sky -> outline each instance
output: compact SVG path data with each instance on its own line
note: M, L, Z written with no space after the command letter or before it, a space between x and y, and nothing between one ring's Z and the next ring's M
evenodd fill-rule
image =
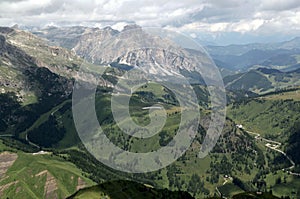
M0 0L0 26L11 26L15 24L30 26L65 25L82 25L102 27L109 25L116 29L122 30L123 26L129 23L135 23L141 26L153 27L162 27L186 33L192 37L204 42L220 44L261 42L270 42L287 40L300 35L300 0Z

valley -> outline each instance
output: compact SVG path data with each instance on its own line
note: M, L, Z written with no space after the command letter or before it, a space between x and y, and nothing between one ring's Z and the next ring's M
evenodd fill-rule
M108 28L70 27L66 28L50 27L32 32L10 28L0 28L1 37L0 70L1 103L0 134L0 197L19 198L95 198L103 197L118 198L242 198L247 196L255 198L279 198L284 197L297 198L300 194L300 159L297 151L299 147L299 123L300 103L298 57L297 38L288 44L275 45L253 52L252 47L247 48L235 46L219 47L207 47L220 70L226 67L217 63L234 60L226 63L228 74L223 76L227 100L227 113L223 130L214 147L204 158L199 158L199 153L210 126L214 109L210 96L211 85L206 85L199 72L195 70L196 64L189 61L198 59L206 61L203 52L180 48L169 41L146 34L141 27L132 25L124 28L123 32ZM129 113L133 122L144 127L151 123L151 115L166 113L166 120L160 132L149 138L140 138L124 133L114 118L111 101L116 83L125 78L124 74L134 67L144 67L143 71L155 75L155 68L160 67L164 69L159 77L160 81L170 70L172 75L185 75L197 97L200 116L195 137L190 146L181 157L166 167L153 172L137 173L128 173L112 169L96 159L86 147L77 131L72 110L72 95L74 82L79 80L86 83L99 83L95 93L95 112L104 134L115 145L123 150L135 153L146 153L155 151L168 145L176 134L182 118L182 109L174 92L165 86L151 81L131 91L129 106ZM162 48L157 50L149 49L134 50L116 58L120 53L120 49L132 42L136 42L132 48L139 47L141 39L145 41L142 45L156 45ZM134 30L128 39L120 43L106 42L115 37L121 39L126 33L125 29ZM274 59L283 53L290 58L286 61ZM88 111L81 113L87 122L91 116ZM174 49L172 53L162 50L167 45ZM119 44L119 50L102 53L103 49L116 49ZM132 126L126 126L127 131L138 133ZM246 49L242 55L235 53L236 49ZM93 40L99 40L101 45L93 47ZM159 160L148 164L161 164ZM122 98L128 95L116 93ZM211 81L215 77L206 76ZM247 64L241 62L248 58ZM125 85L120 91L128 89ZM109 156L109 151L105 151L105 155ZM123 119L122 124L129 121ZM91 55L91 48L95 48ZM96 137L96 132L91 136Z

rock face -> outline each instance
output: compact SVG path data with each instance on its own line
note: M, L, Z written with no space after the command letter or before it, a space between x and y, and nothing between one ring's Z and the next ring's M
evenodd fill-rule
M0 154L0 181L4 180L7 176L5 176L5 175L7 171L14 163L18 157L18 155L13 153L5 152L4 152ZM18 183L18 181L13 182L9 183L8 183L4 185L0 186L0 199L2 196L4 191L14 184Z
M84 73L78 69L84 61L74 53L76 52L57 46L49 46L47 41L28 32L12 29L13 28L0 27L0 90L3 93L12 91L16 93L19 97L24 98L28 95L33 93L38 97L44 92L51 94L53 92L58 91L64 95L67 95L71 93L73 84L72 78L78 78L85 81L99 81L105 85L109 85L109 83L98 77L88 72ZM47 85L52 87L50 89Z
M86 29L86 30L80 37L77 44L74 46L73 50L80 56L85 57L96 48L96 50L98 46L102 45L102 43L110 39L115 35L119 33L119 32L109 27L102 29L94 28L96 29Z
M2 49L0 53L1 53L2 56L4 49L5 51L5 37L2 35L0 35L0 48Z
M47 177L44 189L45 198L48 199L53 199L58 198L57 191L58 188L56 180L50 173L47 173Z
M13 164L18 157L18 155L13 153L5 152L4 152L0 154L0 180L4 178L6 172Z
M204 63L211 64L211 62L205 53L201 51L192 51L181 47L171 40L161 36L160 33L150 30L143 30L140 26L134 25L128 25L120 32L108 27L103 29L93 28L89 28L77 27L77 31L75 31L76 27L72 27L72 31L82 34L73 35L74 44L70 45L77 55L83 57L91 63L108 65L113 63L115 65L127 65L141 68L148 73L155 74L159 73L167 75L174 74L181 74L183 70L189 72L199 71L199 67ZM63 32L68 30L64 28L55 28L50 30L42 30L40 36L44 37L50 40L61 43L62 37L70 40L70 34L62 33L60 38L52 37L53 33L51 32L58 32L59 29ZM171 33L167 33L169 39Z

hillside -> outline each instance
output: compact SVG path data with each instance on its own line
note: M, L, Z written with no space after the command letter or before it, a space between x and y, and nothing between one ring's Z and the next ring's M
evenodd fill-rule
M274 153L266 158L267 150L260 144L256 144L252 138L244 132L237 129L232 121L228 120L222 135L214 149L209 156L202 160L197 157L205 131L209 123L209 113L204 112L198 134L190 149L178 161L166 168L156 172L152 172L146 175L139 174L131 176L122 173L118 173L119 177L123 176L132 179L152 185L158 188L167 188L173 190L183 190L187 191L197 198L205 197L209 194L216 193L216 186L223 192L231 196L244 191L249 191L257 189L256 185L251 185L250 180L256 181L263 177L262 173L265 166L272 163L275 167L269 167L275 170L279 170L284 167L285 161L282 163L273 162L278 154ZM147 140L140 140L121 133L116 124L111 121L109 94L103 93L98 93L96 107L98 113L98 119L103 128L111 140L120 147L132 151L147 151L156 149L166 144L170 139L174 132L172 131L177 128L176 121L180 115L176 114L176 106L168 103L170 98L163 98L167 93L161 91L161 87L154 85L148 85L135 93L131 101L131 113L135 121L145 125L149 120L147 116L147 111L141 112L141 107L149 106L158 99L167 109L169 116L167 120L167 125L162 132ZM79 144L79 139L74 143L73 136L74 128L71 117L70 105L67 101L63 106L56 107L57 111L51 116L58 122L63 120L63 127L67 133L58 142L52 143L55 148L73 147ZM231 182L222 177L226 175L235 176L239 178L243 178L247 186L240 189L240 185L222 189L221 187L225 181ZM72 154L69 161L75 160L80 168L89 173L93 173L94 179L106 178L92 169L88 169L82 166L90 164L83 159L77 160ZM34 133L34 128L44 128L43 124L49 122L51 110L46 118L45 116L27 133ZM36 140L34 137L28 137L37 144L43 146L47 143ZM71 150L59 150L59 154L71 154L75 151ZM271 186L274 182L270 179L267 184ZM99 164L103 170L107 172L104 167ZM94 168L99 170L99 166ZM269 175L274 176L271 172ZM142 97L142 102L139 101Z
M300 104L298 99L299 95L299 89L293 90L279 91L272 94L266 95L255 99L244 101L234 103L229 106L228 111L228 116L236 121L236 123L243 124L248 130L260 133L267 136L280 139L287 138L286 132L295 124L299 116L299 112ZM284 111L285 116L281 115Z
M213 62L203 49L187 38L183 35L176 33L176 36L171 36L172 33L166 30L151 29L143 28L135 24L125 25L122 31L115 30L110 27L101 28L75 27L64 28L56 27L50 27L33 32L34 34L47 39L68 48L73 50L76 54L92 63L102 65L106 65L127 70L135 67L150 75L155 75L156 79L162 76L177 76L180 74L189 79L191 82L204 84L203 78L207 81L218 81L219 76L218 71L215 71ZM214 70L215 72L211 74L201 72L200 67L207 70ZM182 44L181 40L187 41ZM61 32L58 34L54 33ZM66 45L65 40L68 44Z
M146 48L131 52L116 58L122 49L114 51L118 43L105 43L97 47L93 53L95 63L107 64L101 66L89 63L84 64L83 70L79 70L79 65L82 59L69 49L49 45L50 42L24 31L7 28L2 29L2 45L5 50L1 55L2 83L4 90L0 97L2 105L0 109L2 117L0 121L1 139L19 156L13 155L8 160L16 159L8 173L12 178L3 178L3 186L11 185L13 178L20 182L28 178L32 181L26 192L34 197L45 197L41 185L35 193L30 186L39 180L56 179L57 196L62 197L73 194L76 190L76 180L89 178L91 183L105 183L104 187L98 186L77 192L75 196L100 192L104 194L132 182L122 181L118 184L113 184L112 180L130 180L153 186L155 190L150 189L145 193L159 197L165 193L172 194L167 189L179 194L187 192L195 198L202 198L218 195L229 197L242 193L259 191L264 192L274 190L274 195L281 197L300 191L284 189L286 185L297 187L299 180L281 170L290 167L291 162L279 153L267 147L265 141L259 141L245 130L238 128L235 124L242 124L247 128L270 138L288 141L289 137L284 134L297 120L299 109L297 101L287 100L296 96L293 92L281 96L283 100L277 100L276 93L255 99L259 94L274 91L280 87L288 87L299 82L299 71L283 72L273 69L259 68L244 73L226 77L228 103L234 103L229 106L229 118L226 118L224 129L214 148L205 158L199 159L199 152L211 121L212 110L208 87L194 70L196 65L188 62L194 59L184 59L178 55L204 58L202 53L194 50L178 48L174 44L147 34L139 27L128 26L124 29L134 29L128 40L123 40L127 30L121 33L108 28L102 29L66 28L59 35L57 28L49 29L48 36L60 44L65 36L69 38L63 45L74 48L82 56L88 52L91 42L109 38L113 35L122 40L119 47L125 48L129 41L131 47L139 46L137 35L142 35L147 45L154 44L163 47L170 45L174 55L161 49L155 50ZM197 96L201 118L196 129L197 135L185 153L176 161L167 167L152 172L132 174L115 170L103 164L90 154L77 133L73 119L71 95L73 83L76 78L88 83L101 82L95 93L95 106L97 118L107 138L121 149L134 153L145 153L155 151L171 143L178 130L182 115L181 109L174 93L165 86L150 82L135 90L129 100L129 112L134 123L146 127L151 121L151 116L165 112L160 108L151 112L149 107L158 105L165 108L167 119L160 132L149 138L140 138L125 134L114 120L111 105L112 92L115 85L129 69L139 66L153 75L157 73L154 69L161 66L167 74L169 69L186 76L190 80L199 80L192 86ZM82 115L84 119L83 124L91 119L88 110L84 110ZM138 192L146 187L137 184L128 191ZM14 188L7 188L5 194L11 196L16 193ZM138 133L137 128L126 125L126 131ZM295 138L290 140L293 152L298 146ZM42 150L52 153L33 156L32 153ZM102 155L114 159L115 155L107 151ZM101 51L103 46L109 47L105 57ZM155 159L150 165L161 165L160 159ZM288 120L281 115L281 111L285 111L288 116ZM66 182L62 179L72 179L72 171L74 174L73 181ZM91 137L98 137L94 132L88 132ZM128 95L118 93L122 100ZM104 71L104 75L98 79L99 73ZM19 171L18 175L10 172L14 170ZM22 162L32 166L25 168ZM65 171L64 164L70 171ZM131 169L136 164L130 164ZM149 68L145 67L150 61ZM147 63L140 62L147 59ZM183 97L190 98L189 94ZM124 119L121 123L128 122ZM125 85L122 89L128 89Z
M264 94L272 92L286 88L290 88L299 86L300 82L299 81L300 74L298 70L293 71L289 72L282 72L276 69L258 68L259 69L254 69L244 73L240 73L233 75L225 76L224 81L227 90L237 91L241 90L246 91L250 91L257 94Z
M106 198L115 199L128 199L126 198L139 199L141 198L146 199L154 198L161 199L194 199L191 195L186 192L180 191L171 191L164 189L156 189L149 185L144 184L140 184L132 181L113 181L105 183L96 186L80 190L67 199L85 199L83 198L96 199Z
M247 71L247 70L259 67L265 67L273 69L277 69L285 71L290 71L294 70L298 68L299 60L298 58L300 53L300 38L298 37L291 40L283 42L273 43L257 43L241 45L217 46L207 46L206 48L216 63L221 67L228 69L232 71Z
M84 187L94 185L95 183L84 176L86 175L73 164L66 161L61 157L56 156L51 153L26 153L6 146L0 140L0 197L3 198L57 198L64 198Z

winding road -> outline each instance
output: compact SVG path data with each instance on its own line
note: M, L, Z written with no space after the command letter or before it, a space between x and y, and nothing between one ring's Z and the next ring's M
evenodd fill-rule
M0 137L13 137L13 135L11 134L2 134L4 135L0 135Z
M295 164L293 160L283 151L279 149L278 149L282 144L282 143L272 140L263 137L258 133L253 132L245 130L242 125L235 125L239 128L243 130L249 134L254 135L256 140L263 141L267 142L266 143L265 146L270 149L280 153L282 154L288 159L292 166L291 166L287 168L282 169L282 170L287 172L288 174L296 176L300 176L300 173L296 173L289 171L295 167ZM221 196L222 196L221 192L219 190L217 186L216 189L216 190L220 197ZM226 178L223 184L224 186L228 181ZM225 197L223 196L223 198L227 198Z
M32 142L28 139L28 134L26 131L26 137L25 138L27 142L31 145L35 147L39 148L41 147L36 144Z
M289 170L293 169L295 166L295 164L293 160L283 151L279 149L278 149L282 144L282 143L262 137L259 133L255 133L255 132L248 131L242 127L239 128L243 129L246 132L250 134L255 135L255 139L258 140L268 142L264 145L268 148L275 151L280 153L282 154L288 159L292 166L291 166L287 168L282 169L283 171L287 171L288 174L290 174L296 176L300 176L300 173L294 173L290 171L287 170Z

